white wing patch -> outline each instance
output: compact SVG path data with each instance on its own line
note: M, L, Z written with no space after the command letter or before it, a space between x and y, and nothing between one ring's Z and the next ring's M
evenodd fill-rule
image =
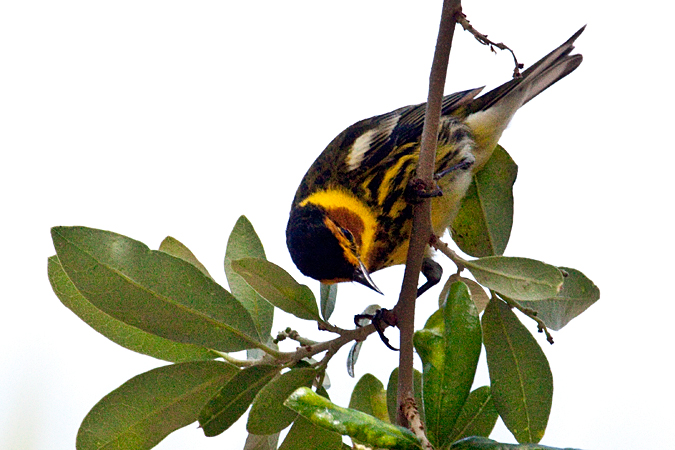
M382 122L375 127L361 134L354 142L349 150L347 158L347 170L350 171L357 169L361 164L369 151L383 144L390 136L393 130L397 124L400 118L400 114L396 113L382 119Z

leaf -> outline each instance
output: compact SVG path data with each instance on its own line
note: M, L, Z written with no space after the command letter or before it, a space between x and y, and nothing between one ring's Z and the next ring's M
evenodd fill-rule
M488 437L492 431L498 419L498 413L493 403L489 386L483 386L470 393L452 430L450 443L469 436L481 436Z
M207 270L190 250L186 246L176 239L168 235L160 244L159 250L173 256L184 260L199 269L203 274L212 279L211 276Z
M450 288L445 307L433 314L425 325L424 329L417 331L414 336L414 344L423 364L423 390L425 418L429 440L437 447L441 447L448 443L454 425L471 388L481 349L481 328L477 310L469 294L468 288L464 283L456 282Z
M53 290L62 303L92 328L114 342L130 350L164 360L172 362L179 362L214 359L220 356L216 353L200 346L179 343L148 333L118 320L108 315L91 304L77 289L65 273L56 255L48 258L48 275Z
M228 239L224 263L224 270L232 293L250 313L262 342L270 335L273 321L274 307L250 287L243 278L232 269L231 262L243 258L252 258L267 259L261 242L249 220L243 214L237 221Z
M355 378L355 365L357 361L364 341L355 341L349 351L347 361L346 360L347 366L347 370L348 374L351 378Z
M265 260L252 258L244 258L232 262L232 269L243 277L249 285L255 289L261 296L275 306L301 319L321 321L319 315L315 297L307 286L297 283L290 274L280 267Z
M189 263L160 251L153 251L140 242L112 232L81 227L54 227L51 232L59 260L64 270L77 289L96 307L116 319L147 332L178 342L194 344L227 352L260 346L254 324L245 308L229 293Z
M494 404L508 429L512 432L518 442L539 442L544 434L551 408L553 389L553 379L547 359L534 338L507 305L502 301L495 298L488 305L482 319L485 346L491 383L491 391Z
M376 377L371 374L365 374L360 379L355 386L351 395L349 406L351 408L365 413L375 417L383 421L388 422L386 395L383 384Z
M490 299L482 286L471 279L463 277L456 273L450 275L439 296L439 307L444 306L450 286L455 282L460 281L464 283L468 286L473 301L477 308L479 314L483 312Z
M296 412L284 406L283 402L293 391L302 386L310 387L317 374L316 370L312 368L302 368L288 371L270 382L260 391L253 402L248 418L247 429L250 433L261 435L267 435L279 432L290 425L297 416Z
M497 146L491 157L482 169L475 174L451 227L452 238L462 251L474 257L490 256L503 254L509 240L513 219L513 186L516 179L518 167L507 153L501 146Z
M562 286L563 278L561 273L556 267L534 260L525 258L496 256L467 261L465 265L480 284L516 300L539 300L556 296Z
M409 430L380 420L363 412L340 407L332 403L327 399L315 393L309 388L303 387L298 389L283 403L297 412L314 424L343 435L347 435L359 441L367 444L375 448L395 448L403 450L413 449L418 450L421 446L416 436Z
M255 365L242 370L235 376L214 396L209 401L200 412L198 418L200 425L206 436L215 436L226 430L242 416L260 390L278 374L279 368L275 366L265 365Z
M237 373L238 369L231 365L217 361L201 361L175 364L158 368L134 377L101 399L86 416L78 432L76 446L77 450L105 449L136 450L152 448L170 433L195 421L199 411L213 394L229 379Z
M390 375L387 387L387 407L390 423L397 423L398 419L398 401L397 397L398 391L398 367L394 369ZM417 370L413 368L413 388L416 405L422 422L425 423L425 414L422 396L422 374Z
M243 450L276 450L278 442L279 437L279 433L274 433L276 434L262 436L258 435L248 434Z
M348 375L354 379L355 374L355 365L358 359L360 351L365 341L355 341L350 349L346 362ZM381 307L376 304L371 304L365 308L365 309L361 314L362 317L356 320L357 326L362 327L368 325L371 321L371 319L364 316L374 316Z
M569 268L561 267L560 269L566 273L561 291L555 297L544 300L530 302L526 301L519 301L524 306L533 309L537 311L537 317L541 318L548 328L558 331L573 319L579 315L600 298L600 292L597 286L581 272L577 270Z
M316 425L312 423L300 415L295 421L278 450L341 450L343 447L341 435Z
M320 300L321 314L324 320L328 321L333 312L335 306L338 286L337 282L333 284L328 284L320 283Z
M453 444L449 449L456 450L575 450L570 448L564 449L557 448L535 444L503 444L485 437L473 436L461 440Z

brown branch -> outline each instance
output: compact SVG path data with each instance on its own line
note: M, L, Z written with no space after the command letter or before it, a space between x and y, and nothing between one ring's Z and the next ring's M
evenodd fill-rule
M425 431L425 427L422 421L414 398L407 398L399 408L408 421L410 429L420 440L423 449L428 450L433 450L433 447L426 436Z
M407 398L413 398L413 341L415 305L418 280L425 251L432 233L431 226L431 206L430 199L426 198L413 207L413 222L406 263L404 278L400 296L394 311L399 320L400 342L398 390L398 404L403 405ZM461 10L461 0L444 0L436 47L429 80L429 91L419 159L416 171L419 183L423 186L432 186L440 115L449 55L456 22L455 18ZM399 408L398 421L402 426L407 426L407 419Z
M496 43L492 41L485 35L479 32L471 25L469 21L463 13L459 12L456 18L457 22L462 26L464 30L469 32L482 44L488 46L492 52L497 53L494 49L495 47L501 50L508 50L511 54L514 60L515 68L514 67L513 77L518 79L521 75L520 70L525 66L521 63L519 63L514 52L507 46L503 43Z

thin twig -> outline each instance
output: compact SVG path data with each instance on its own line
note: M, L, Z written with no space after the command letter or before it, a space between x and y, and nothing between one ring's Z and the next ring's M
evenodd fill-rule
M461 273L465 269L465 265L466 261L462 258L445 243L436 236L432 235L430 242L431 246L445 255L457 266L457 273Z
M432 233L431 226L431 203L428 197L413 206L413 222L407 257L402 289L394 311L399 320L400 340L398 394L398 404L402 405L405 399L413 397L413 342L415 305L419 275L425 251ZM444 0L436 46L429 81L429 92L421 141L419 159L416 171L419 183L424 186L432 186L435 166L435 157L442 101L448 62L456 21L456 13L461 11L461 0ZM403 426L407 426L407 419L399 409L398 422Z
M519 63L514 52L507 46L503 43L496 43L492 41L485 35L479 32L471 25L469 21L463 13L459 12L456 17L456 21L461 24L465 31L469 32L482 44L488 46L492 52L496 53L494 47L504 50L508 50L511 54L514 60L515 68L514 67L513 77L518 79L521 75L520 70L525 66L521 63Z
M543 320L537 316L537 311L523 306L518 302L505 296L499 295L497 296L510 306L515 308L528 317L536 322L538 328L538 332L544 332L549 343L552 344L554 343L553 337L548 330Z

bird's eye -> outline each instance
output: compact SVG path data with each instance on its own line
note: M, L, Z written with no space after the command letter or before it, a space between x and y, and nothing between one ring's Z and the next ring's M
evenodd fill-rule
M341 230L344 236L353 244L355 241L353 234L347 229L343 228Z

